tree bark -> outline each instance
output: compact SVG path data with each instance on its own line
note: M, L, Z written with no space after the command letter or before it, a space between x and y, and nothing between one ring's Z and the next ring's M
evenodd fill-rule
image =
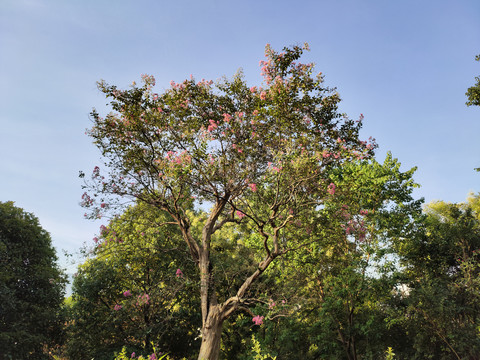
M221 339L223 323L224 320L222 312L219 305L214 306L210 306L208 315L203 325L202 332L202 341L198 358L198 360L219 360Z

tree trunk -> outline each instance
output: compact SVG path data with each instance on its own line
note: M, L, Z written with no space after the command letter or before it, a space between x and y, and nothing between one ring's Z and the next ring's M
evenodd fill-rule
M209 312L206 320L203 325L202 332L202 341L199 355L198 360L218 360L219 358L221 339L223 322L224 320L218 305L214 306L210 306Z

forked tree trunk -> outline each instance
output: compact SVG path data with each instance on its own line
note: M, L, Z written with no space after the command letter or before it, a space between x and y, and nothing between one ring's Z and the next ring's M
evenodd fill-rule
M218 360L219 357L221 340L223 322L224 320L218 305L214 306L210 306L209 313L205 322L202 329L202 341L199 355L198 360Z

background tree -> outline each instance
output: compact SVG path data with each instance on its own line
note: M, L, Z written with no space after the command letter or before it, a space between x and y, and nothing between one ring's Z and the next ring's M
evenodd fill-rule
M358 134L362 122L349 119L337 112L338 94L324 86L322 74L312 78L313 65L296 63L304 49L297 46L277 54L268 46L266 52L267 60L263 62L264 87L248 87L240 74L213 87L212 82L187 80L160 94L153 93L154 79L144 75L144 85L123 92L102 82L99 87L111 101L113 112L103 118L94 110L92 114L94 125L89 133L105 158L108 176L95 167L91 182L86 182L92 193L84 195L83 204L93 209L90 215L96 217L128 198L155 206L169 214L180 231L199 270L202 323L202 342L198 359L218 359L223 322L234 312L250 303L248 292L252 285L277 258L301 248L316 238L309 235L317 233L325 221L322 210L326 200L333 198L338 190L331 178L332 171L354 160L372 157L375 145L360 140ZM242 279L233 296L219 298L218 283L214 276L218 264L213 261L216 249L212 248L212 235L229 222L240 223L248 227L258 246L254 269ZM202 203L211 207L198 235L192 231L192 218L187 210Z
M478 333L480 322L479 282L480 268L478 253L480 246L480 218L479 195L471 195L465 203L453 204L440 201L430 203L425 209L424 227L418 236L410 238L402 244L400 251L405 267L409 289L408 294L405 298L406 309L405 314L405 324L411 337L416 358L449 359L476 359L480 351L480 340Z
M40 225L38 220L34 215L14 206L13 202L0 203L0 353L3 359L48 359L48 349L61 341L62 318L60 316L60 310L64 295L65 277L57 265L57 258L49 235Z
M69 338L66 351L71 359L110 359L125 346L129 355L133 352L140 354L152 354L152 343L163 352L167 352L175 358L191 357L197 347L198 329L201 325L201 320L197 313L198 299L191 294L198 291L196 279L196 269L189 257L188 250L177 228L171 226L158 226L168 221L168 215L146 204L139 204L131 207L121 216L112 220L107 227L103 227L99 238L95 238L96 244L91 258L81 265L74 280L68 330Z
M390 307L393 293L400 280L396 273L392 246L394 240L411 236L415 227L413 219L417 218L421 212L421 201L415 201L411 195L415 184L411 178L415 169L404 172L400 172L400 164L389 153L383 165L372 160L348 164L335 172L334 179L340 190L332 202L325 203L329 214L320 240L308 245L301 251L289 254L272 268L279 274L273 276L277 283L266 293L263 309L256 310L265 316L265 321L255 336L267 351L281 358L298 359L340 359L383 358L385 350L389 347L397 348L406 335L400 326L392 324Z

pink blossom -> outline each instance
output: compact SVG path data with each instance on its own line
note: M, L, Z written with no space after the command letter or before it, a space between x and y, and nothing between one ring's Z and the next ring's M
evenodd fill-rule
M260 316L258 315L254 317L253 317L252 321L256 324L254 325L262 325L263 323L264 316Z
M148 294L144 293L145 294L141 295L138 296L136 305L139 306L149 304L149 302L150 298Z
M232 116L228 114L224 113L223 115L224 117L224 121L228 123L232 118Z
M214 130L214 129L218 127L217 123L213 120L210 119L209 122L210 124L207 129L210 132Z
M330 184L327 189L327 192L332 195L336 194L335 193L336 187L334 183L330 183Z
M240 219L246 216L244 213L239 210L238 211L237 209L236 214Z
M124 297L128 297L132 295L130 291L131 290L128 290L124 292L123 295Z
M273 309L276 305L276 304L271 298L269 304L269 309Z
M179 277L183 277L183 271L182 273L181 269L177 269L176 272L176 276Z
M251 191L256 192L257 190L256 184L255 183L251 183L247 185L250 187Z
M261 100L265 100L266 98L266 92L264 91L263 90L260 94L260 98Z
M114 307L115 312L116 311L120 311L118 310L122 309L122 306L118 304L117 303Z
M256 86L254 86L250 88L251 93L255 93L257 89Z
M107 231L108 233L108 229L103 225L100 226L100 231L103 236Z
M133 352L132 351L131 358L135 358L136 354L137 353Z

